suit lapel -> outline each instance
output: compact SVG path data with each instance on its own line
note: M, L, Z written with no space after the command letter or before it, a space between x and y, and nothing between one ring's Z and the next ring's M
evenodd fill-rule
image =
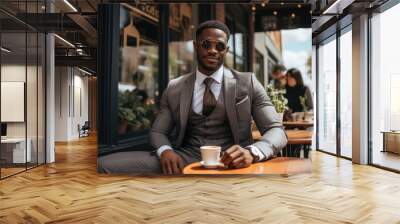
M186 128L189 112L192 110L190 109L193 95L196 73L195 71L194 73L190 74L184 82L184 83L181 90L180 97L180 129L178 139L178 145L180 146L182 142Z
M235 144L239 144L238 128L237 117L236 109L235 105L236 91L236 80L233 75L231 71L227 68L224 68L224 83L223 88L224 86L223 92L224 90L225 103L226 111L231 130L234 140Z

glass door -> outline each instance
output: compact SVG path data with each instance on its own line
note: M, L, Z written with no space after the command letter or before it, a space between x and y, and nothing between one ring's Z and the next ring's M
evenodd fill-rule
M326 42L319 46L318 51L319 58L318 59L318 91L319 89L317 105L318 111L318 150L324 151L329 153L336 154L337 145L336 136L337 131L336 114L336 98L337 94L336 87L337 78L336 63L336 37L335 35L330 38Z
M2 132L1 147L1 174L3 178L17 173L26 170L27 163L31 162L32 152L30 146L32 141L27 141L26 97L27 85L27 70L28 72L27 61L28 56L27 47L27 33L23 30L16 32L5 32L2 29L1 38L1 107L0 105L1 113Z
M0 65L1 97L0 101L1 119L0 169L0 177L3 178L18 173L45 163L45 61L45 35L27 23L22 21L27 19L24 15L39 13L43 13L46 9L42 7L44 1L27 2L27 1L9 1L0 3L1 8L19 15L23 20L18 19L0 11L0 44L1 50Z
M399 4L381 13L373 15L371 22L372 35L371 52L372 67L371 78L371 111L370 111L372 146L372 164L396 170L400 170L400 101L398 96L400 95L400 73L398 67L398 53L400 50L400 46L398 42L400 38L400 34L396 28L399 20L400 22L400 4Z

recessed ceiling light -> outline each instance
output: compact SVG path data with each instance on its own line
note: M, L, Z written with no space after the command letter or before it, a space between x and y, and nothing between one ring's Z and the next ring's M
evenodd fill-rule
M10 53L12 51L4 47L1 47L1 51L3 51L7 53Z
M329 13L341 14L338 11L339 7L340 9L341 4L342 6L345 5L351 1L348 0L337 0L332 4L325 10L324 11L322 14L331 14Z
M75 48L75 45L74 45L70 42L60 36L56 34L53 35L63 42L73 48Z
M92 74L85 70L78 67L78 71L79 70L85 74L89 75L90 77Z
M78 12L78 10L67 0L63 0L65 4L67 4L74 12Z

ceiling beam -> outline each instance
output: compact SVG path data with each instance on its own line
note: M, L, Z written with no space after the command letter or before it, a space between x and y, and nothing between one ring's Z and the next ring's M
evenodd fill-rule
M97 32L96 28L91 25L86 18L79 14L68 14L67 16L83 29L90 37L95 38L97 37Z
M96 58L95 58L88 56L55 56L55 65L58 66L72 66L87 67L94 71L96 71Z

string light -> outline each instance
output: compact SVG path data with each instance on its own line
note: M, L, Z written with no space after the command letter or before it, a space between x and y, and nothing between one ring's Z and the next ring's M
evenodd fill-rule
M291 16L293 18L297 17L296 16L295 13L292 13Z
M256 11L256 7L253 3L252 7L252 11Z
M273 13L275 16L279 13L277 11L273 11Z

